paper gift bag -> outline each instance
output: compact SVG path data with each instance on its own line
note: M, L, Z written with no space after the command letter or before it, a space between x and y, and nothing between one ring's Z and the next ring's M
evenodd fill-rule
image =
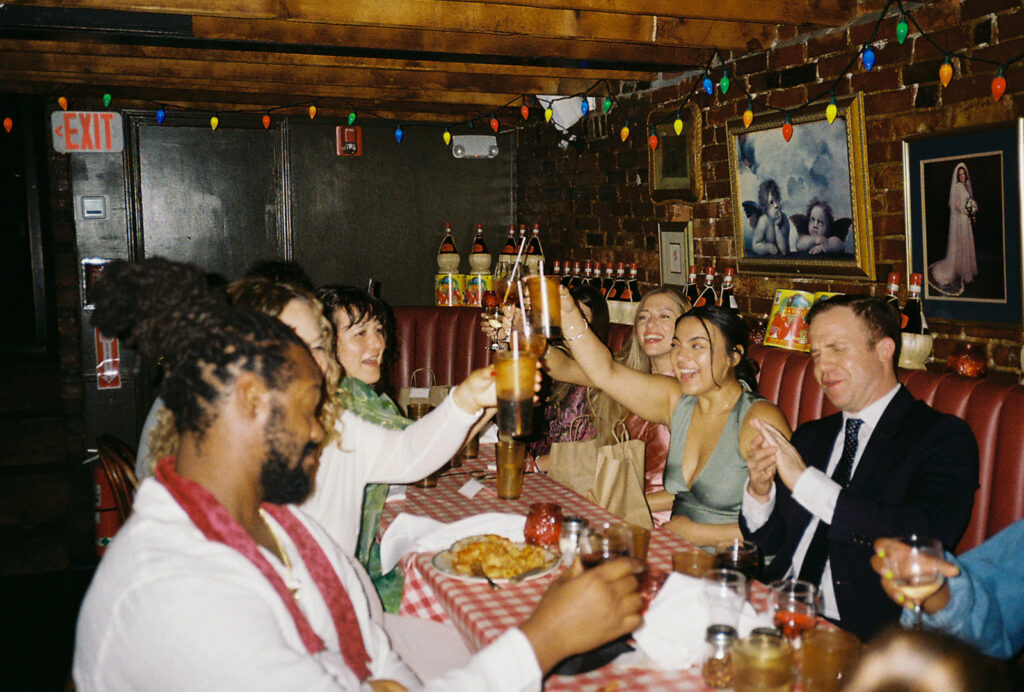
M402 411L408 411L409 403L425 403L433 407L440 405L447 396L452 387L451 385L437 385L436 375L430 368L419 368L413 372L410 378L409 386L402 386L397 393L397 402ZM422 372L423 377L419 377Z
M548 476L574 490L629 523L652 529L653 523L644 492L644 468L646 444L639 440L629 440L625 427L621 426L614 433L617 442L606 445L598 445L594 439L553 443L548 464ZM575 422L570 431L576 427Z

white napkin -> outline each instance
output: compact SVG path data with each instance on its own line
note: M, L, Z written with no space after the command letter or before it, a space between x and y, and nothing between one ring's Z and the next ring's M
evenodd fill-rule
M708 625L708 610L703 593L703 580L678 573L671 573L645 613L644 624L633 634L638 648L635 653L623 655L616 659L616 665L637 666L647 665L666 670L684 669L700 663L704 650L706 629ZM749 603L744 603L740 615L738 631L741 637L745 637L756 627L771 626L771 619L766 615L759 615Z
M486 513L470 517L448 524L423 516L402 513L397 516L382 537L380 553L382 570L385 574L392 569L407 552L435 552L446 549L456 541L470 536L493 533L517 542L523 541L526 517L520 514L498 513Z

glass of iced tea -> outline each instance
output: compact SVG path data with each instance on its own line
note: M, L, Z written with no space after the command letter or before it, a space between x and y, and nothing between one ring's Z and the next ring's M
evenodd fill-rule
M494 352L494 362L496 370L497 419L500 439L507 439L529 435L533 432L533 406L534 384L539 360L518 347L518 339L513 339L513 349Z
M792 689L793 677L792 649L784 639L766 634L753 634L745 639L736 641L733 645L733 689L737 692L788 692Z
M529 295L532 321L535 328L549 339L558 339L562 337L561 326L561 319L560 296L559 292L560 282L557 277L542 274L528 276L525 281Z

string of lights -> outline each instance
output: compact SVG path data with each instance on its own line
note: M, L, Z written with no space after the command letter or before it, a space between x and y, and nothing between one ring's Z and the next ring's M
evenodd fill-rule
M734 82L748 101L741 121L748 128L754 120L754 107L785 116L781 134L788 143L793 133L792 116L829 98L825 113L830 124L838 115L836 90L859 60L864 71L871 71L876 65L875 45L884 39L879 37L880 27L892 9L900 18L895 30L895 37L901 47L909 36L911 23L922 38L944 57L937 76L943 88L948 87L954 77L953 60L980 63L998 68L991 84L992 97L999 102L1007 88L1005 75L1011 66L1024 60L1024 52L1003 63L987 58L970 55L967 51L943 48L921 26L912 12L904 8L903 0L888 0L877 19L870 37L852 57L836 79L802 104L786 108L772 106L768 99L751 92L734 74L718 49L714 49L675 111L648 126L648 145L655 150L660 142L655 130L660 125L672 119L675 133L680 134L684 126L682 113L700 88L707 96L714 96L716 86L712 78L716 63L722 67L717 86L723 97L728 94ZM615 108L623 114L623 124L619 132L622 142L629 140L631 119L606 79L601 79L580 93L552 97L543 105L535 96L524 94L515 97L498 107L443 126L442 140L446 146L451 144L452 131L459 127L474 128L478 122L486 121L495 134L501 129L500 115L518 103L523 124L529 123L534 111L542 105L545 124L552 120L554 104L568 99L580 99L581 116L587 115L590 109L589 98L593 92L604 93L600 108L607 115ZM137 99L124 92L118 96L125 100L149 104L155 107L154 116L157 124L165 124L169 113L209 114L210 129L217 130L221 115L260 115L263 127L269 130L274 112L293 110L305 106L311 121L318 115L318 98L266 109L209 112L174 106L146 99ZM347 122L351 127L360 119L395 123L394 137L399 144L406 136L402 123L365 109L361 112L343 100L342 105L348 109ZM60 108L67 110L70 104L64 93L70 88L65 86L41 97L46 103L55 98ZM4 130L9 134L15 126L15 118L8 113L2 120ZM113 95L107 91L102 98L103 106L108 109L113 103Z

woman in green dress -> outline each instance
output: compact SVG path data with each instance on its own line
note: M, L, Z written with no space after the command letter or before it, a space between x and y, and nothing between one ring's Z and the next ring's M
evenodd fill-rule
M737 520L748 475L746 459L759 435L750 422L761 418L789 435L790 429L784 415L775 405L755 394L757 366L747 355L748 331L741 318L730 310L712 305L692 309L676 321L671 350L672 376L637 371L616 361L607 348L591 333L568 293L563 291L561 300L563 336L577 362L593 383L640 418L670 426L671 436L664 478L664 492L647 497L654 511L671 503L672 517L665 527L694 544L704 546L741 537Z

